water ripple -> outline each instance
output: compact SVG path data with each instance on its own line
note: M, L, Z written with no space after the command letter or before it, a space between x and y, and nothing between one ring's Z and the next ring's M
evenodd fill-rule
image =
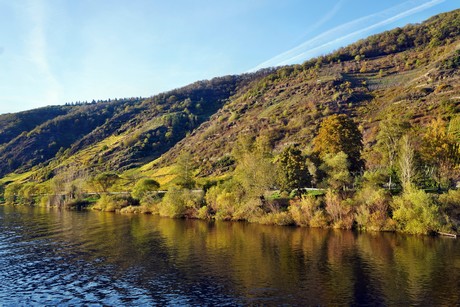
M239 223L220 223L210 224L197 221L171 220L148 216L126 216L93 212L74 212L4 207L0 206L0 305L11 306L50 305L81 305L104 306L135 305L218 305L223 306L252 305L412 305L428 303L432 305L459 305L460 281L460 244L454 240L425 239L388 234L373 235L279 227L269 227Z

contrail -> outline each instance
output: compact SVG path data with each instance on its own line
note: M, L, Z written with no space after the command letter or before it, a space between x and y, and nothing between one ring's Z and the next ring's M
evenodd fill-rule
M344 41L349 40L376 28L387 25L414 14L422 11L446 1L447 0L432 0L409 9L404 9L409 5L413 5L414 1L408 1L402 4L385 10L381 12L362 17L329 30L305 42L262 63L250 70L253 71L266 67L271 67L292 64L319 55L327 50L331 50L334 47L339 47ZM369 23L378 18L379 20L369 26ZM342 36L337 37L339 32ZM379 19L385 18L383 21Z
M336 3L333 7L326 15L313 25L310 27L309 31L316 29L326 23L330 20L338 13L342 6L345 1L346 0L340 0L340 1Z

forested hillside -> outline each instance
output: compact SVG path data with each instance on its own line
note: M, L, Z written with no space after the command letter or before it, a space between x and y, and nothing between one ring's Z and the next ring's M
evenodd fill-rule
M373 36L329 55L308 61L302 65L284 67L260 81L248 91L236 96L206 123L166 155L166 159L185 149L211 161L216 161L231 153L234 142L240 134L267 135L277 151L290 144L299 144L304 147L309 146L323 118L336 113L348 114L359 123L363 133L367 154L375 143L380 121L394 116L412 123L419 127L423 127L433 119L440 117L449 122L458 112L460 108L459 66L460 56L459 26L460 10L428 19L423 25L411 25ZM216 170L208 165L210 173ZM368 163L373 163L370 156Z
M100 151L96 156L86 157L84 166L91 172L99 170L103 160L103 169L109 168L119 171L156 159L183 138L201 123L205 121L221 107L225 104L234 92L249 83L253 79L259 78L268 72L262 71L251 75L221 77L206 81L200 81L180 89L175 90L146 99L136 98L124 99L86 104L50 107L13 114L0 115L0 125L2 129L0 136L0 159L5 162L0 165L0 175L15 172L23 173L39 166L38 180L45 180L51 178L54 169L59 163L88 148L95 147ZM107 138L118 139L109 149L105 143ZM53 167L48 167L50 162L54 162Z
M146 99L128 99L77 106L49 107L31 111L0 116L0 174L11 188L10 195L21 195L21 184L38 186L48 191L71 193L71 200L77 200L76 191L87 191L99 186L101 191L131 191L135 201L128 203L135 206L144 205L161 215L257 221L267 223L327 226L381 230L401 230L414 233L457 229L460 220L459 193L454 189L460 180L460 72L460 9L433 17L421 24L407 26L375 35L327 55L310 60L302 64L276 68L238 76L228 76L200 82ZM145 191L160 188L169 190L162 201L164 205ZM314 187L323 198L299 197L301 189ZM425 215L418 225L409 222L423 211ZM207 194L198 200L191 191L195 188ZM101 197L99 208L106 208L109 196ZM266 195L267 191L278 191L276 196Z

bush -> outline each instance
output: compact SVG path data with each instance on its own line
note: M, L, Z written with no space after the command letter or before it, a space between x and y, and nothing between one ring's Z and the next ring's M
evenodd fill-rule
M147 209L143 206L128 206L120 209L120 213L125 214L131 214L146 213L150 213L150 211L148 210L144 210Z
M176 218L183 217L196 218L198 215L198 211L203 203L203 195L200 193L194 193L187 189L180 189L176 187L172 187L165 195L159 207L159 215Z
M22 204L27 205L31 205L35 204L37 195L39 192L38 187L36 183L29 182L24 184L23 184L21 188L18 193L19 201Z
M103 194L96 202L93 206L92 209L107 212L113 212L121 210L123 208L130 206L135 206L139 204L133 199L131 197L115 196L107 194Z
M443 194L439 196L439 201L440 205L443 210L455 210L455 209L459 210L460 208L460 190L449 190L448 193Z
M261 217L262 217L264 213L262 209L262 203L260 199L251 198L237 205L232 220L239 221L246 220L250 222L258 222Z
M65 202L65 198L63 196L59 195L46 195L42 197L41 198L39 204L40 206L45 207L60 207L64 206Z
M200 208L197 213L197 217L200 219L210 219L211 217L211 213L208 207L206 206L204 206Z
M328 226L329 221L327 216L323 209L315 212L311 220L310 221L309 226L315 228L323 228Z
M288 212L270 212L272 213L265 214L261 216L258 220L259 223L267 225L278 225L282 226L293 225L294 221L290 213Z
M205 199L208 206L211 212L215 213L215 219L220 220L232 220L236 211L242 202L243 192L241 188L238 184L233 181L229 181L224 183L217 186L212 187L207 191Z
M152 179L148 178L144 178L144 179L139 180L135 185L131 193L133 197L139 200L140 200L145 196L154 192L158 190L160 186L160 184L156 181Z
M301 199L296 199L291 201L288 209L290 213L295 224L300 226L321 227L327 227L327 218L325 213L321 206L320 200L315 198L314 196L307 195L303 195Z
M334 228L351 229L353 225L353 221L354 205L350 199L342 200L340 195L336 193L329 189L325 196L326 210L332 219L333 225Z
M391 223L388 212L391 198L388 191L374 186L366 186L355 195L354 199L356 207L355 220L359 229L375 231L387 230L392 230Z
M125 207L120 210L120 213L131 213L154 214L159 214L159 205L161 201L160 197L156 194L147 193L140 201L140 204L128 205L130 206Z
M155 191L150 191L152 192L146 192L140 200L140 205L139 207L135 209L131 209L137 212L151 214L159 214L159 206L161 202L161 198L159 194Z
M92 209L102 211L115 211L114 200L111 196L103 194L100 198L93 206Z
M392 205L394 210L393 213L393 219L397 222L397 226L401 231L413 234L428 234L439 231L441 224L441 215L438 207L435 203L432 196L423 191L412 187L407 189L401 196L394 197Z
M443 194L439 196L438 202L441 209L444 214L445 212L447 222L453 224L453 229L458 231L460 227L460 190L451 190L447 193Z

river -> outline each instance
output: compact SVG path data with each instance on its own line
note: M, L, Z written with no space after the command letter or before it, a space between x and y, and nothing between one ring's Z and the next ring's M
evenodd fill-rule
M257 225L248 223L208 222L193 220L177 220L147 215L120 215L111 213L64 211L53 209L12 206L0 206L0 305L132 305L331 305L410 305L451 306L460 305L460 243L458 239L408 236L390 233L360 233L345 231Z

